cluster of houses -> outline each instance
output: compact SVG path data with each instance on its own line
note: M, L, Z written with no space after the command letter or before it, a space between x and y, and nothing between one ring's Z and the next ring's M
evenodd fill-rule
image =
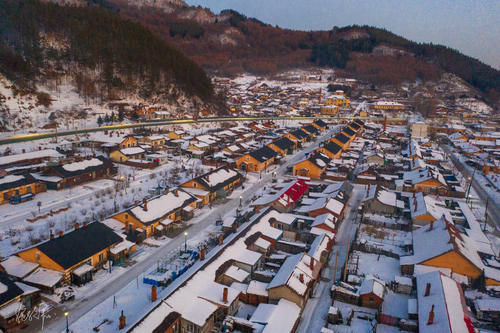
M160 195L151 199L136 203L131 207L115 214L103 222L84 223L83 225L75 224L74 229L66 233L62 231L51 232L49 240L18 252L0 263L0 270L5 278L15 282L8 284L16 293L8 289L4 298L0 299L0 324L4 323L3 329L12 329L21 324L14 319L20 308L30 309L38 304L41 292L52 294L58 288L69 285L82 285L92 280L96 271L103 268L110 269L112 265L118 264L129 258L137 250L137 245L149 237L161 236L178 227L179 222L189 220L193 215L195 210L225 197L243 183L243 176L235 170L223 166L196 177L175 188L166 190ZM18 289L27 290L26 294L17 294Z
M331 289L332 304L329 310L328 319L322 332L329 333L355 328L361 331L370 329L371 321L381 326L390 326L397 330L427 332L475 332L475 327L493 330L500 317L500 268L494 248L468 204L462 199L436 196L417 191L407 192L392 190L379 185L366 184L362 195L360 213L360 225L353 240L343 278L335 282Z
M242 219L228 216L223 223L219 252L209 258L199 271L132 327L131 332L178 330L188 332L207 332L223 328L230 332L294 332L304 309L315 287L320 281L321 272L328 260L338 227L342 221L351 190L347 183L309 184L301 179L277 181L264 191L261 196L251 203L251 214ZM221 241L235 232L241 232L228 242ZM168 320L175 316L176 321Z

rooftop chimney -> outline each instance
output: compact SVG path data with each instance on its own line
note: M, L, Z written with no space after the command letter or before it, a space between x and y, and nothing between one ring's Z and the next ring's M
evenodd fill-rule
M429 296L431 287L431 285L432 284L428 283L427 282L424 296Z
M84 222L83 223L83 227L86 227L88 224L88 222L86 221Z
M228 301L228 288L226 287L224 287L223 292L223 297L222 299L223 303L227 303Z
M121 312L121 316L119 318L119 328L120 330L124 328L125 328L126 324L126 317L124 316L123 309Z
M143 209L144 211L148 211L147 206L147 200L145 199L143 199Z
M304 283L304 277L303 273L300 273L299 277L299 281L302 283Z
M54 239L54 235L52 231L50 231L50 239L53 240Z
M151 294L151 301L154 302L157 300L157 287L154 285L152 285Z
M430 313L429 311L429 315L427 325L432 325L434 320L434 305L433 303Z
M174 191L174 194L177 198L178 196L178 191L177 187Z
M79 223L75 223L75 230L79 229L80 226Z
M314 269L314 258L312 257L310 257L310 266L312 272Z
M64 233L61 229L61 231L59 231L59 237L62 237Z
M432 231L433 229L433 222L435 221L431 221L429 225L429 227L428 231Z

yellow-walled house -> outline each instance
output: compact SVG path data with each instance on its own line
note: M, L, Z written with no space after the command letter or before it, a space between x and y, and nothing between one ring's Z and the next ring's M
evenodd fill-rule
M133 147L137 147L138 145L138 139L131 135L128 135L120 142L119 147L120 149Z
M324 121L320 119L316 119L312 124L314 126L319 130L322 132L322 131L326 130L328 126Z
M20 251L17 255L25 261L36 263L45 268L63 273L65 281L80 284L88 282L92 279L92 270L100 267L107 262L110 249L122 242L123 238L121 237L103 223L95 222L81 227L77 224L74 230L66 234L61 234L57 237L51 236L50 240L26 250Z
M277 155L277 153L269 147L265 146L261 148L252 152L246 154L238 158L236 162L237 169L247 171L254 172L258 172L266 170L269 167L274 164L274 161Z
M267 145L268 147L272 149L279 154L283 156L290 154L296 149L298 145L296 141L293 141L286 137L281 137L283 138L278 139Z
M125 148L117 150L114 151L110 153L110 159L118 163L123 163L130 159L144 160L146 153L144 149L140 147L132 147L130 148Z
M332 95L328 97L326 97L325 102L326 105L333 105L339 107L349 107L350 105L350 99L342 95Z
M298 129L284 135L284 136L293 141L298 142L302 145L303 144L307 141L308 137L309 137L307 133L302 130Z
M462 233L451 223L444 218L441 218L433 222L412 232L413 236L413 255L400 257L401 270L403 274L413 274L415 264L449 269L454 273L460 274L469 277L472 281L481 276L482 272L483 263L478 253L475 242L466 235ZM433 247L428 245L433 243Z
M113 218L125 224L125 229L127 233L145 233L146 237L154 235L159 225L162 224L161 230L164 227L169 227L171 223L179 221L195 208L197 208L198 199L194 196L187 192L177 188L149 201L144 200L142 204L123 212L114 215Z
M312 179L321 179L327 167L330 160L327 156L317 153L305 160L301 161L297 163L293 166L293 175L297 176L308 177Z
M345 150L349 147L349 143L351 142L351 139L344 134L342 133L337 133L334 137L326 141L331 141L335 143L341 147L343 149L341 150Z
M0 178L0 204L3 204L9 202L9 200L20 199L25 195L30 194L35 194L46 191L46 186L28 173L24 175L12 175L8 174Z
M168 134L168 138L172 140L174 140L181 139L187 135L186 132L185 132L181 130L177 130L175 131L170 131Z
M149 144L152 148L152 149L156 150L160 147L165 145L166 141L165 137L160 135L152 135L154 136L144 137L140 139L139 140L140 143L144 143Z
M327 156L331 159L340 159L342 152L342 148L338 144L333 141L329 141L325 145L318 148L315 151L319 152Z
M217 199L225 198L227 194L233 190L243 182L243 176L233 169L224 166L190 180L181 185L181 187L186 188L200 189L209 193L209 201L213 201Z

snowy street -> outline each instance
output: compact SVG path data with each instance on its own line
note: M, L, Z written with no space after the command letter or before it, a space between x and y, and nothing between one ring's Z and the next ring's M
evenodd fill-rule
M347 249L347 244L351 242L358 226L357 217L357 209L360 205L364 189L364 185L354 185L352 195L347 205L345 217L338 230L335 236L335 244L332 249L327 265L323 268L321 281L315 288L313 296L309 299L303 312L297 330L298 333L320 332L322 327L325 325L329 308L332 302L330 294L330 289L334 282L335 261L338 254L336 276L336 280L340 279L343 266L345 262Z

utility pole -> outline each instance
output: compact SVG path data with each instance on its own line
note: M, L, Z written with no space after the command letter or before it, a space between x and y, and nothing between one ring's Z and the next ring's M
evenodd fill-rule
M344 275L343 280L346 281L347 269L349 254L350 239L350 235L346 246L346 256L344 268Z
M486 229L488 219L488 215L487 213L489 201L489 197L488 196L485 208L485 212L484 219L485 220L483 230L484 232Z
M338 256L338 250L336 253L335 263L334 270L334 284L336 281L337 272Z

